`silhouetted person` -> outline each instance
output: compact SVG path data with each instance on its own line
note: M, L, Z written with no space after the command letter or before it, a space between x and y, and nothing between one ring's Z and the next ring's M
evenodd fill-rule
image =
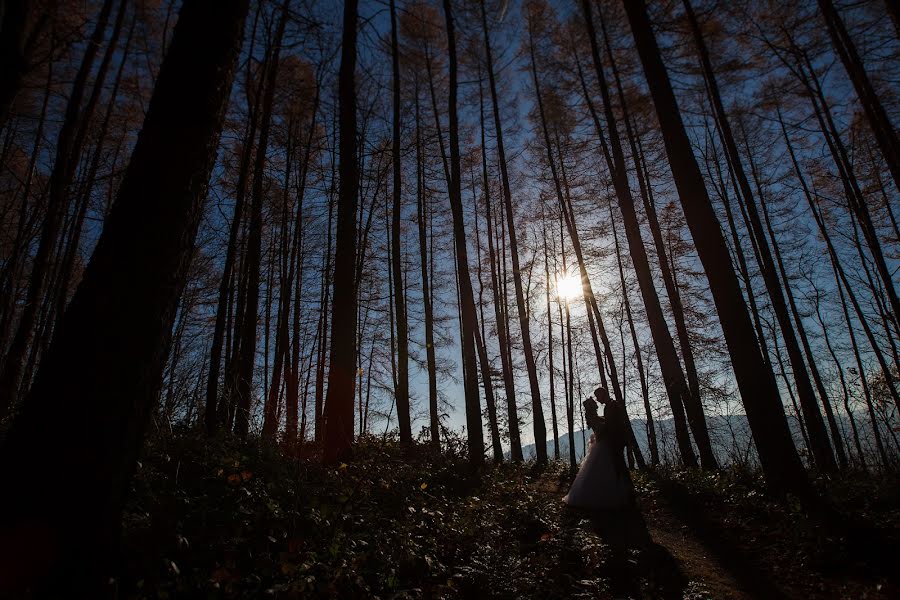
M617 476L630 479L624 459L624 452L627 442L624 407L617 401L612 399L606 389L602 386L595 389L594 394L596 401L604 407L604 417L606 424L608 442L613 456L613 463Z

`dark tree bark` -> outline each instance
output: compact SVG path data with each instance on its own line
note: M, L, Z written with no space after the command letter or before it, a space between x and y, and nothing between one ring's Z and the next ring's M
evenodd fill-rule
M394 277L394 306L396 317L397 363L397 385L395 391L400 438L402 443L412 443L410 416L409 385L408 331L401 260L401 218L402 214L401 191L400 118L400 83L401 75L400 70L395 0L390 0L392 75L392 106L393 110L392 135L393 191L391 250Z
M248 107L247 132L244 140L238 174L235 205L218 293L218 302L212 340L210 350L210 361L207 379L204 424L207 435L214 434L219 424L229 424L227 400L219 405L219 375L222 361L223 343L226 350L225 365L231 364L231 330L229 326L233 313L235 292L233 282L233 272L239 245L248 177L253 154L252 150L258 124L258 116L257 105L262 95L262 88L265 78L260 76L253 98L248 98ZM251 31L255 31L261 8L260 4L256 12ZM250 54L252 55L255 42L255 35L250 38ZM247 80L249 85L250 75L250 67L248 62ZM230 391L230 384L226 380L225 391ZM226 370L226 378L231 374Z
M487 351L484 313L483 306L483 293L484 289L482 276L481 237L479 222L478 200L474 172L471 178L472 197L475 232L476 264L476 277L478 282L479 294L477 305L479 322L475 329L476 345L484 390L494 461L496 465L503 462L503 452L498 423L491 364Z
M553 322L551 309L550 290L551 276L549 266L549 253L548 249L546 225L542 209L542 236L544 256L547 326L547 343L548 347L547 356L549 383L549 398L551 410L551 421L554 445L554 460L558 460L560 456L559 433L556 405L555 376L555 369L553 355L554 344L553 339Z
M670 333L661 306L640 232L621 145L605 76L603 72L595 29L592 16L591 0L583 0L582 5L596 74L600 87L607 127L609 147L603 144L604 154L613 183L623 219L629 251L638 280L648 322L654 341L672 411L678 445L683 463L689 467L697 464L686 421L690 421L703 467L713 469L717 466L713 456L700 400L692 398ZM604 134L598 129L598 138Z
M503 195L506 218L513 275L513 279L523 350L529 382L532 402L532 413L537 463L543 464L547 463L546 436L546 425L544 419L536 366L531 340L528 310L523 290L517 238L506 156L503 138L503 129L501 121L487 21L485 2L481 0L481 16L487 69L491 96Z
M476 326L476 312L468 265L465 225L461 195L461 177L457 106L457 69L456 40L451 0L443 0L448 42L449 60L449 128L450 164L450 187L449 192L456 249L456 262L459 276L460 299L462 318L462 348L464 371L470 374L465 383L465 400L469 461L473 468L480 467L484 461L484 444L479 395L476 376L476 364L474 330Z
M3 5L2 22L0 26L0 130L6 125L13 104L22 87L24 78L32 68L33 54L40 37L48 27L59 0L6 0Z
M479 108L481 143L482 175L485 205L489 263L491 274L491 286L502 372L506 396L508 429L510 444L510 457L513 462L518 462L523 460L516 402L515 381L509 356L509 335L505 313L505 296L501 295L499 267L497 261L494 241L495 237L493 223L494 217L491 198L490 173L488 167L482 80L479 78Z
M20 381L49 276L52 259L64 218L68 200L68 191L80 157L81 148L76 145L82 120L82 101L97 52L102 44L114 0L105 0L76 75L66 108L63 124L58 135L54 164L50 177L45 219L37 250L33 261L31 274L21 317L0 374L0 416L4 415L16 402Z
M84 190L75 204L77 208L75 218L66 244L62 262L59 268L58 283L55 290L55 306L51 315L55 321L54 330L59 327L69 295L69 289L73 275L75 257L78 252L84 223L91 195L99 167L101 152L109 127L110 121L128 56L136 21L132 22L125 45L121 53L121 60L108 103L108 107L99 131L96 145L85 179ZM106 75L113 56L118 51L118 41L128 8L127 0L123 0L120 4L111 36L96 76L93 90L83 113L83 121L74 147L79 147L84 143L90 119L95 109L105 83ZM44 343L49 342L49 332L43 332Z
M896 187L900 190L900 143L896 131L873 86L866 72L862 61L839 12L831 0L818 0L818 4L823 16L834 47L844 66L857 94L875 138L892 175ZM889 0L892 16L896 22L898 11L896 0ZM893 310L898 313L896 305Z
M707 47L689 0L682 0L685 9L699 56L706 85L718 131L726 151L726 158L738 184L738 201L742 201L748 217L748 225L761 261L760 266L765 284L785 342L816 465L820 469L826 472L836 470L834 455L797 336L788 311L787 303L757 208L757 201L752 192L723 103Z
M852 304L859 321L863 328L895 403L900 399L891 370L855 294L831 239L831 235L823 217L818 209L817 204L802 172L779 107L776 107L776 113L792 165L799 182L805 198L827 249L835 271L838 286L843 285ZM848 318L848 327L852 327Z
M356 240L357 234L356 218L359 180L356 140L357 129L355 80L358 0L346 0L344 8L341 62L339 77L340 158L339 171L339 194L333 284L334 294L331 325L331 339L327 394L323 413L324 427L324 462L332 463L350 458L354 429L354 393L355 389L357 288L354 267L357 256Z
M772 226L758 171L754 162L747 135L742 122L740 123L746 154L756 189L764 222L772 247L772 252L781 280L797 333L799 337L807 364L821 402L824 408L831 436L831 441L841 467L845 468L847 464L847 459L841 434L834 416L830 400L818 367L808 338L803 320L798 309L790 283L789 277L782 258L779 243Z
M802 497L811 497L813 493L791 437L775 378L761 355L749 314L730 260L729 253L683 124L676 100L651 25L644 0L623 2L649 86L662 131L667 155L687 222L710 285L736 377L762 466L770 486L777 491L791 491Z
M1 449L0 462L5 472L23 485L18 493L1 496L0 539L4 576L15 578L0 582L1 593L26 585L46 596L105 597L120 524L121 510L149 419L157 400L178 301L183 290L209 176L215 162L216 150L248 6L247 0L185 0L170 49L162 65L145 121L114 204L82 281L39 370L31 392ZM59 490L66 490L66 502L59 503Z
M236 358L236 376L237 409L235 416L235 433L242 438L248 436L252 406L253 382L256 358L259 300L264 187L266 176L265 172L274 98L282 41L288 17L288 2L285 0L271 49L265 74L264 95L261 108L259 141L256 150L248 229L247 247L245 260L247 264L246 298L241 324L239 353ZM270 404L267 408L270 430L274 425L274 406Z
M45 91L37 124L33 147L25 180L21 188L21 197L16 232L11 252L0 272L0 348L5 349L14 318L15 301L19 277L25 266L24 256L27 252L29 222L34 218L28 210L37 162L42 148L43 133L46 122L54 70L52 61L48 66ZM0 405L0 419L3 415L3 409Z
M429 416L431 443L435 449L440 449L440 428L438 408L436 365L436 354L434 344L434 319L431 295L427 226L428 218L425 194L423 158L420 119L418 75L415 74L415 94L414 99L416 130L415 148L416 156L417 198L417 212L420 266L421 271L426 353L426 361L428 377Z

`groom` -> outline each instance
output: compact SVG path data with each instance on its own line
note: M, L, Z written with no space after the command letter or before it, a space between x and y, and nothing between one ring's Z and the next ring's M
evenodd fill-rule
M625 429L625 414L624 409L619 402L611 399L607 389L601 386L595 389L594 395L598 403L604 406L604 417L607 428L609 445L613 455L613 463L617 476L621 477L627 473L624 458L624 452L627 441Z

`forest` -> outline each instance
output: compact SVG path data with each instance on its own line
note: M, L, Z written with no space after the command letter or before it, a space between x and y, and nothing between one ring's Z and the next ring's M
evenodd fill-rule
M900 4L894 0L0 0L0 598L895 598L900 596L900 295Z

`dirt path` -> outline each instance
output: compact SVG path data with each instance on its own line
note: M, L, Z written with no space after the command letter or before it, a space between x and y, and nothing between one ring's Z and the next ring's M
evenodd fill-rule
M755 598L777 598L786 597L750 559L716 541L705 538L703 528L698 531L698 523L683 518L673 506L658 493L639 496L638 510L603 514L592 514L568 510L561 511L560 528L580 527L589 529L608 550L609 555L604 575L610 580L610 589L615 597L725 598L739 600ZM536 484L535 491L545 495L550 502L557 502L565 493L566 485L544 480Z

